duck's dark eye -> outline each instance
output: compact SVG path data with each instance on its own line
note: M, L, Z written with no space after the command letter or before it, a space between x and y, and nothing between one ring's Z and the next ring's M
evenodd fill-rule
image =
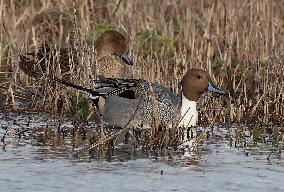
M201 76L199 75L196 77L199 79L201 79Z

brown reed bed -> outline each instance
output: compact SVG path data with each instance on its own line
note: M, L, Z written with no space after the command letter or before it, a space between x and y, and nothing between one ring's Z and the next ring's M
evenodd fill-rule
M13 128L7 125L4 129L4 133L1 137L0 145L4 151L16 147L26 145L32 145L43 150L48 154L53 154L55 158L64 155L70 156L71 155L75 158L86 159L84 158L114 160L119 157L123 159L134 158L134 159L144 157L145 155L155 157L165 157L170 158L172 154L179 154L183 152L177 149L178 141L172 141L163 138L165 134L169 134L168 138L172 138L176 134L166 133L166 129L159 129L156 135L155 139L151 138L150 132L147 130L135 129L131 130L127 129L122 130L111 127L103 127L92 125L75 127L71 127L67 124L55 126L42 126L36 127L37 123L30 119L28 124L22 124L14 122L19 128ZM253 126L235 125L229 125L227 131L221 134L216 131L216 126L213 131L211 126L205 128L198 137L193 147L197 147L196 145L202 146L203 143L211 144L229 141L230 146L248 151L255 154L269 152L268 155L280 155L284 148L283 143L284 139L283 132L280 127L274 127L273 129L260 127L257 125ZM220 126L221 129L226 130L226 127ZM165 144L161 144L163 141Z
M199 124L208 125L214 120L219 123L234 124L256 125L270 129L279 128L283 135L284 103L283 93L284 81L284 64L283 42L284 6L278 1L259 1L255 0L233 1L221 0L217 1L197 0L185 1L163 0L153 1L137 1L115 0L110 1L70 0L52 1L1 1L0 6L0 98L5 111L18 110L46 111L57 116L70 116L78 124L86 122L92 118L88 101L84 96L75 91L67 90L49 80L51 76L61 77L61 70L57 68L52 68L38 81L34 81L18 69L19 56L36 49L39 45L45 41L49 42L54 48L55 55L63 47L77 47L78 68L69 74L72 80L83 85L92 86L95 75L88 69L98 61L91 46L92 41L105 31L109 29L118 30L130 38L130 44L131 56L135 58L135 64L131 69L128 77L141 78L168 86L175 92L179 92L178 84L187 68L200 68L208 70L213 80L219 85L230 91L231 97L225 101L221 98L215 98L204 95L199 101L200 120ZM147 133L146 145L163 146L167 145L164 141L165 130L156 126L154 134ZM59 63L56 56L47 61L47 63ZM18 101L23 104L19 108Z

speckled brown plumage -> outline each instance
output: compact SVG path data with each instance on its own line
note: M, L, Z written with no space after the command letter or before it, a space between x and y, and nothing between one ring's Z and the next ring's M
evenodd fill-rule
M71 47L58 50L49 46L47 43L43 43L35 52L27 54L27 56L21 55L20 57L19 66L22 71L29 76L33 78L38 79L45 73L49 70L49 72L55 71L59 66L63 78L68 79L70 78L70 71L76 72L78 65L79 58L79 54L85 50L79 50ZM99 37L94 43L94 48L96 53L97 65L95 64L92 65L92 70L93 74L98 75L103 75L107 77L124 77L125 73L125 63L131 65L132 65L132 61L128 57L128 41L123 35L118 32L114 31L107 31Z

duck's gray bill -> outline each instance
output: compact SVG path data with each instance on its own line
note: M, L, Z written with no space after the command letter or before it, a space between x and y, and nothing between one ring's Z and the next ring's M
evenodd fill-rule
M229 95L229 93L228 92L217 87L211 82L209 81L208 91L214 93L220 94L223 95Z
M133 65L133 61L129 58L128 53L129 52L126 52L124 53L120 56L123 61L127 64L129 65Z

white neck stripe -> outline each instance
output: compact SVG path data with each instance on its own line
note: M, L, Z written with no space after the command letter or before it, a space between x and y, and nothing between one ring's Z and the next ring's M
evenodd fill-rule
M195 126L197 124L198 114L196 107L196 101L191 101L187 99L183 94L182 96L182 102L180 112L181 113L180 115L182 119L181 120L179 124L180 127L188 127Z

